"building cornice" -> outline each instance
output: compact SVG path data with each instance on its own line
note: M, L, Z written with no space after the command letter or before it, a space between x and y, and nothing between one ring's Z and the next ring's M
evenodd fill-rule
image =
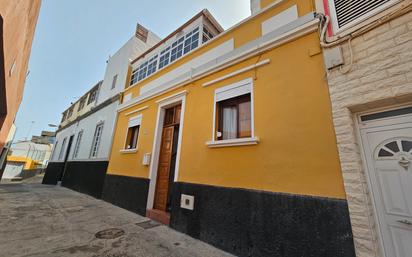
M77 122L87 117L100 110L114 102L118 101L120 98L120 94L118 94L110 98L98 105L94 107L89 111L80 116L76 117L76 119L57 129L56 132L57 133L63 130Z
M186 85L192 82L229 67L260 54L313 32L318 30L319 19L315 17L315 13L312 12L286 25L279 28L248 43L237 48L232 51L206 63L183 74L171 81L167 81L161 85L118 106L117 112L125 110L131 107L144 102L157 96Z

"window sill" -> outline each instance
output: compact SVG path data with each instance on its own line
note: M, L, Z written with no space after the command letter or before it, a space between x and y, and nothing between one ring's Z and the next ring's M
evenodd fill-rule
M137 151L136 147L135 149L124 149L120 150L120 153L129 154L138 152Z
M205 144L210 148L227 147L238 146L251 145L255 145L259 143L259 138L257 137L254 137L250 138L245 138L233 139L214 141L210 141Z

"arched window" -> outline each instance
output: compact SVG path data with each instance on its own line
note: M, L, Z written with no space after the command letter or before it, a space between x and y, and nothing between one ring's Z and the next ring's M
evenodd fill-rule
M375 158L378 159L390 159L398 157L400 155L412 156L412 138L399 138L395 139L391 139L383 143L376 149L375 154Z

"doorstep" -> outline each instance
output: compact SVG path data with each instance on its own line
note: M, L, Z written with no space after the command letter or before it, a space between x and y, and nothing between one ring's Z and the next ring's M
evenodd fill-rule
M146 212L146 217L166 225L169 225L170 223L170 213L161 210L153 209L147 209Z

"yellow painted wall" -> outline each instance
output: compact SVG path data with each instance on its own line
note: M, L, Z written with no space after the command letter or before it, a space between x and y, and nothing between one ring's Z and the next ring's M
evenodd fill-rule
M149 178L149 168L141 164L144 153L152 152L158 105L156 101L174 93L187 90L185 115L178 180L184 182L270 191L341 198L345 197L331 116L331 110L320 49L318 36L316 32L257 56L246 60L241 63L180 88L122 111L119 115L108 171L111 174ZM261 139L259 145L218 148L208 148L205 143L212 139L214 96L215 89L254 76L254 95L255 135ZM148 105L148 108L142 111L143 116L138 145L138 153L120 153L124 145L129 116L124 114ZM244 67L269 58L272 62L253 71L241 74L208 87L202 87L202 84ZM253 19L224 37L234 37L236 42L244 40L243 34L251 39L258 36L256 32L262 20ZM275 11L283 10L293 0L277 9L270 10L271 15L264 14L266 18L272 16ZM128 89L138 95L138 86Z
M39 162L36 161L30 158L23 157L21 156L7 156L7 161L14 162L19 162L24 163L24 168L25 170L30 169L35 169L39 163Z

